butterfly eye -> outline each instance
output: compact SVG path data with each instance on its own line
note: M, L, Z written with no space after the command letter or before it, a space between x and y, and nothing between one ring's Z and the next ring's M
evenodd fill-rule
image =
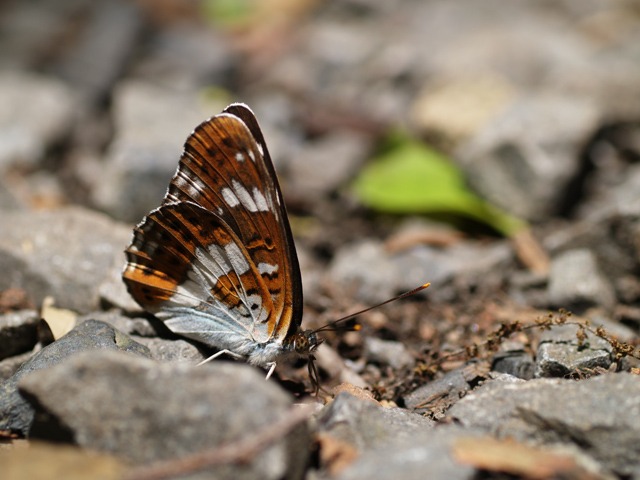
M298 354L303 355L309 353L310 345L309 338L306 334L306 332L298 333L294 339L294 349Z
M318 338L315 331L306 331L305 334L307 339L308 347L308 351L309 353L313 353L324 340Z

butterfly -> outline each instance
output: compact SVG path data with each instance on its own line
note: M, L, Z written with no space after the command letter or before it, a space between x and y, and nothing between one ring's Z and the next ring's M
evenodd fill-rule
M279 360L289 356L308 357L309 373L317 392L318 378L313 353L321 342L317 333L353 316L346 317L316 330L301 330L303 295L300 270L286 208L275 171L256 117L246 104L234 103L201 124L187 138L178 167L160 207L153 210L134 228L132 241L127 249L123 278L130 294L138 304L161 320L175 333L218 349L216 356L226 353L267 369L269 378Z

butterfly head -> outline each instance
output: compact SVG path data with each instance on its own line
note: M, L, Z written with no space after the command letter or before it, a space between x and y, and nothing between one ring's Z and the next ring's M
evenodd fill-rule
M318 371L315 362L314 352L323 341L323 339L320 339L317 334L317 330L299 330L288 339L288 346L291 351L295 352L298 356L307 358L308 366L309 376L314 388L316 396L320 388L320 381Z
M290 344L293 351L300 356L305 357L311 356L316 349L324 341L318 338L315 330L300 330L291 337Z

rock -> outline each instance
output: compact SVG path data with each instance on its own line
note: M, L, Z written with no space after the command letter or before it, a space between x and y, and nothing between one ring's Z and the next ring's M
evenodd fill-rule
M591 251L583 249L577 249L561 253L554 257L551 264L548 287L548 294L550 305L578 311L590 306L600 306L611 309L616 301L613 289L607 278L602 275L599 269L597 260Z
M40 317L36 311L30 310L21 310L0 315L0 360L12 356L31 350L37 342L37 327Z
M365 350L364 355L367 361L387 365L396 370L412 366L415 362L414 358L402 342L384 340L373 337L366 337L364 343Z
M124 253L121 255L119 251L113 258L111 265L98 287L98 296L105 305L115 307L127 312L138 313L143 311L141 307L131 297L123 283L122 274L125 262ZM126 248L131 239L129 239L125 245ZM124 252L124 247L121 251Z
M402 274L391 261L382 244L373 240L368 240L351 245L347 245L338 251L333 259L329 269L329 275L333 282L350 292L354 298L366 304L371 305L384 301L392 297Z
M34 352L30 351L24 353L12 356L0 361L0 382L8 379L13 376L23 363L30 359Z
M323 409L318 419L318 430L322 435L331 437L352 446L359 452L367 451L377 447L386 446L403 439L411 439L414 435L431 430L435 423L420 415L398 408L384 408L375 402L357 398L347 393L340 393L335 398L333 402Z
M443 376L421 386L402 397L403 402L405 407L420 413L428 413L435 417L441 417L443 412L465 395L472 387L472 383L476 383L480 377L478 369L476 365L471 364L462 368L448 372Z
M67 23L71 21L69 8L60 8L60 4L56 5L40 5L10 4L6 9L0 21L1 39L3 65L5 69L24 70L34 67L34 62L42 61L42 45L50 45L61 31L68 27ZM83 2L78 2L81 7Z
M4 179L0 178L0 210L20 210L26 208L25 204L20 200L18 198L16 194L12 190L9 185Z
M567 185L579 172L579 151L588 136L597 129L597 111L594 105L584 98L553 94L530 95L515 102L501 115L483 129L461 149L459 155L462 166L471 185L486 198L496 205L518 216L531 220L539 220L555 213Z
M312 143L301 146L297 152L292 152L288 167L289 171L288 177L296 180L289 186L289 190L293 190L292 194L301 197L310 202L314 199L323 198L345 184L353 177L366 154L369 148L369 143L365 137L349 132L338 131L334 133L329 133Z
M138 5L125 1L118 0L106 2L96 2L83 11L84 17L83 28L73 36L72 41L68 41L60 58L53 70L90 104L97 104L109 96L111 90L123 71L131 55L131 46L135 44L144 27L143 16Z
M78 326L62 338L44 348L34 355L19 368L13 376L0 385L0 430L7 430L25 436L29 430L32 422L34 413L33 408L17 391L17 383L29 374L35 371L49 372L49 368L60 363L68 357L86 350L97 350L101 349L120 350L139 355L150 356L148 349L132 340L106 323L95 321L86 321Z
M120 257L118 271L124 264L124 249L131 239L131 230L99 213L76 207L69 207L57 210L33 212L12 212L0 211L0 225L12 225L0 237L0 271L5 273L0 279L0 290L11 288L21 288L27 291L35 303L40 303L45 296L52 296L57 306L85 313L96 309L101 305L97 286L112 273L115 258ZM124 284L119 282L119 288L126 294Z
M233 54L233 49L222 30L208 28L207 24L178 22L170 22L160 30L154 31L155 37L147 46L145 55L133 67L133 76L173 90L194 91L211 86L224 86L230 83L233 76L234 61L240 61ZM197 62L192 61L197 58Z
M477 280L487 284L489 276L500 274L500 268L510 263L513 258L513 251L507 242L496 242L489 245L483 245L479 242L459 242L447 248L442 249L420 245L391 255L378 241L369 240L342 247L336 254L330 266L329 275L332 281L353 292L353 296L368 306L387 300L397 293L410 290L427 282L434 284L443 284L457 278L465 278L472 282ZM427 292L429 296L443 294L440 289L431 289Z
M138 338L137 341L147 347L150 351L153 359L162 362L181 362L195 366L200 362L206 358L196 345L185 340L179 339L171 340L160 338Z
M487 284L489 276L500 274L513 260L513 251L508 242L493 242L489 244L470 241L459 241L445 248L437 248L424 245L418 245L408 250L396 253L392 258L397 270L400 270L399 281L401 290L408 290L428 281L435 285L441 285L456 279L464 278L468 281L479 281ZM438 290L433 288L428 291L430 296L437 296L442 294Z
M353 362L345 362L345 360L335 349L331 347L325 342L318 346L314 354L316 360L316 364L319 370L327 372L329 378L336 379L338 382L350 384L358 388L364 388L369 385L360 375L356 370L362 370L353 368Z
M54 144L68 134L73 123L76 104L73 92L64 84L56 80L31 74L21 74L4 71L0 76L0 103L3 107L0 113L0 172L5 172L10 165L19 165L23 168L35 168L44 158L45 152Z
M114 309L106 311L98 311L77 317L77 324L91 320L95 320L107 323L122 332L128 335L134 336L138 339L144 337L151 338L155 338L159 336L168 336L173 339L178 337L171 332L161 321L151 317L131 317L124 315L119 310Z
M218 113L226 106L221 102L202 105L197 102L191 94L181 93L155 86L149 83L131 81L120 83L114 95L115 136L108 149L106 163L102 169L93 171L94 177L83 179L91 188L94 203L114 217L132 222L138 222L152 209L160 205L170 180L175 172L187 137L201 122Z
M637 376L625 373L608 374L579 381L552 379L538 379L527 381L490 381L465 397L449 410L448 417L463 427L480 429L499 438L511 437L518 441L534 442L540 444L569 443L597 461L608 470L626 478L639 478L640 468L637 459L640 452L640 424L634 420L640 417L640 383Z
M574 222L560 228L556 228L543 239L544 248L549 251L552 257L556 257L566 251L579 250L588 250L595 255L597 262L597 271L615 285L623 279L636 277L636 270L640 265L640 256L635 254L632 239L634 234L628 235L633 231L637 215L622 215L619 211L609 209L596 218L590 217L582 221Z
M183 339L172 332L159 320L152 317L127 317L117 310L102 312L95 312L79 317L76 323L95 320L107 323L123 333L131 336L138 343L148 348L151 358L164 362L184 362L195 366L207 357L208 350L196 342Z
M201 369L181 364L164 364L116 352L103 351L82 354L50 369L29 375L20 382L20 391L38 405L38 414L32 430L34 438L49 437L70 439L85 448L114 454L137 464L183 457L206 450L248 441L260 435L269 435L269 430L292 413L291 398L272 382L265 382L262 374L248 365L222 362L212 363ZM305 425L297 425L279 437L266 439L255 454L245 452L238 446L243 461L209 467L207 478L270 479L300 479L308 456L310 440Z
M492 371L506 374L525 380L533 379L536 364L535 364L531 355L523 350L512 350L508 351L503 351L496 354L493 360Z
M333 478L340 480L380 480L394 478L400 478L404 480L422 480L426 478L437 480L470 480L477 478L475 467L457 462L453 455L452 449L457 439L476 438L480 435L474 432L464 432L456 427L450 426L423 432L414 432L411 437L404 437L387 444L365 451L354 461Z
M574 325L562 325L560 326L552 326L550 330L544 331L541 337L537 353L535 372L535 377L565 377L572 374L580 374L580 372L589 372L597 368L608 369L612 362L612 346L605 340L585 330L586 337L583 342L579 342L577 335L578 327Z

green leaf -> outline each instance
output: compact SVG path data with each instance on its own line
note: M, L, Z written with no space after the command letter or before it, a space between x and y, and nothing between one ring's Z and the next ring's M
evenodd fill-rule
M255 0L204 0L201 5L205 17L218 26L227 27L234 27L243 26L250 22L253 16L256 7Z
M467 188L462 174L450 160L419 141L406 137L396 136L385 151L361 172L354 184L354 191L362 203L372 209L389 213L416 213L444 215L467 218L487 225L505 236L511 236L526 226L525 222L498 209L476 195Z

